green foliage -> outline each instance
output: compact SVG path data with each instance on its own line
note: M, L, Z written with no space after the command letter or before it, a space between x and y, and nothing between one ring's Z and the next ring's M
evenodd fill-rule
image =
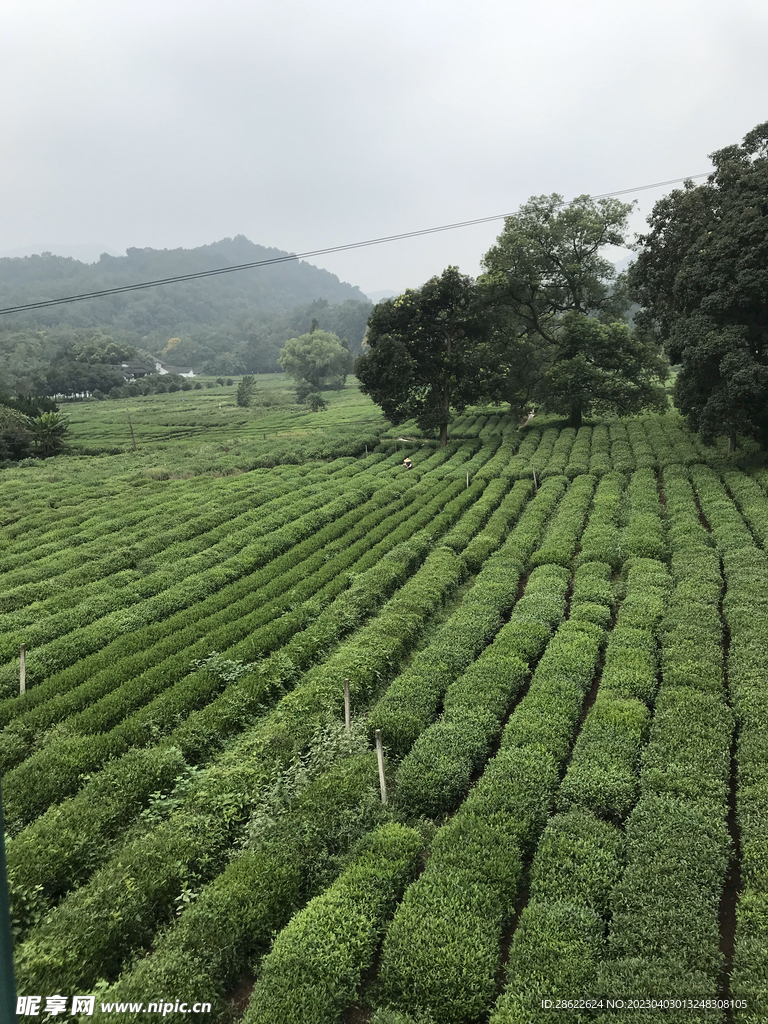
M531 869L530 888L532 898L541 901L555 900L585 905L604 918L608 916L610 899L614 886L619 880L623 871L624 835L617 827L599 819L582 808L553 815L542 835Z
M502 722L512 701L521 691L529 673L529 665L541 651L564 612L568 573L557 566L539 567L532 573L523 596L515 606L508 622L474 664L449 686L445 695L443 717L419 737L397 771L396 803L410 813L434 816L450 809L468 789L473 772L486 761L491 742L499 735ZM482 574L478 577L477 586L484 589ZM532 636L531 625L540 627Z
M594 910L567 900L552 900L542 901L532 898L521 914L515 934L506 973L508 991L498 1002L490 1019L493 1024L542 1024L552 1018L552 1008L542 1008L543 1000L588 998L593 995L598 965L604 956L603 922ZM568 1018L582 1023L589 1019L584 1012L568 1013ZM563 992L579 992L579 997L563 996Z
M353 864L322 895L315 898L277 937L270 953L263 961L250 1003L244 1017L245 1024L281 1024L288 1020L300 1020L315 1024L331 1024L354 1003L363 971L371 964L385 921L416 870L423 842L417 831L388 823L372 834Z
M0 461L18 461L32 456L33 450L33 440L31 422L28 417L18 410L0 404Z
M69 429L69 423L67 417L59 412L44 412L31 420L30 429L36 451L43 457L47 457L59 454L64 450Z
M593 707L588 715L575 745L571 761L558 794L558 806L562 809L577 807L589 809L601 816L618 821L623 820L634 805L638 794L637 772L641 747L648 733L650 715L646 707L638 700L622 699L600 691Z
M622 280L613 287L614 269L599 253L606 244L623 245L630 206L612 198L595 201L583 195L567 205L559 194L531 198L516 215L507 218L504 230L482 261L486 272L479 282L490 305L508 311L509 324L501 342L508 352L506 373L517 373L528 382L527 395L552 410L570 414L572 427L580 427L582 415L591 410L625 415L647 407L665 407L667 398L659 385L666 376L666 367L651 339L622 322L628 305Z
M236 399L237 405L244 408L248 408L251 404L253 400L256 388L256 383L253 376L244 376L239 383L237 388Z
M645 308L639 318L655 328L668 349L671 361L683 364L675 382L675 404L706 442L726 433L734 442L737 434L753 435L765 440L768 430L768 355L765 312L768 301L768 280L765 270L768 260L768 222L765 204L768 193L768 123L762 123L745 135L742 145L727 146L710 155L715 168L706 183L695 187L690 181L656 203L649 219L650 232L640 238L642 248L629 276L636 297Z
M480 345L486 329L472 279L460 274L456 267L449 267L438 277L434 277L419 290L409 289L402 295L378 304L371 313L366 338L367 348L355 364L355 372L363 390L381 407L386 417L396 426L413 417L423 431L439 430L441 443L445 445L452 410L462 411L468 403L481 397L482 354Z
M351 359L348 347L335 335L321 330L316 330L296 338L289 339L280 353L279 362L282 369L298 383L297 391L305 397L314 392L329 388L339 389L343 386L350 368Z
M559 327L557 353L550 368L540 383L541 397L549 410L570 415L572 427L580 427L582 414L617 415L632 415L647 409L662 411L667 408L667 395L662 385L667 376L667 366L653 342L623 321L608 323L577 313L570 313L562 318Z
M407 891L390 927L382 949L380 979L383 1002L408 1011L429 1011L437 1022L460 1022L485 1012L494 994L501 930L513 904L522 868L520 849L527 850L543 827L556 778L555 766L547 755L530 749L500 751L451 822L438 831L424 872Z
M4 318L0 339L0 377L22 391L45 384L50 393L100 389L104 393L125 383L119 364L145 362L148 351L175 366L194 366L198 372L233 375L276 371L279 352L286 340L310 331L313 320L348 343L351 352L359 351L371 305L360 290L343 283L327 271L293 261L261 268L258 273L228 274L209 280L202 279L165 289L112 297L108 303L65 305ZM129 249L124 257L104 256L93 266L50 254L0 261L0 304L7 305L48 295L65 295L128 283L162 278L275 257L277 251L263 248L240 236L190 250Z

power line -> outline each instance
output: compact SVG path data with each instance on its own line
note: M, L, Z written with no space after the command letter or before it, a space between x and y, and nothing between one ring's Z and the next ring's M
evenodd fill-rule
M176 283L195 280L250 269L301 260L344 251L497 221L513 215L508 213L474 219L337 246L324 248L298 254L289 254L264 260L160 279L88 292L75 295L0 308L0 315L16 313L95 298L121 294ZM675 184L696 178L706 177L708 172L587 197L593 200L614 197L644 190ZM572 201L564 201L556 206L569 206Z

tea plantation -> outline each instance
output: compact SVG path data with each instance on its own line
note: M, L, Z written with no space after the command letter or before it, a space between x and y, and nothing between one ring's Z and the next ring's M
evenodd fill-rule
M18 994L95 995L95 1012L77 1020L243 1022L247 1024L536 1024L559 1021L764 1023L768 1018L768 470L699 444L676 416L595 422L577 430L535 418L522 431L499 409L472 410L455 422L445 449L407 425L394 429L352 385L319 414L280 400L243 411L221 390L72 406L74 454L0 470L0 762ZM211 1003L210 1013L146 1012L156 1002ZM375 731L382 736L388 800L381 802ZM19 693L20 645L26 645L25 692ZM344 725L344 680L351 697L351 729Z

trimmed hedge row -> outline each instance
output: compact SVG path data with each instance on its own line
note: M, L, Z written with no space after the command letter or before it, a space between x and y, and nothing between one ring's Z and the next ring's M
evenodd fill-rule
M640 777L641 799L627 821L627 868L614 893L608 957L600 972L600 992L621 998L666 993L680 997L715 996L723 961L719 946L718 910L731 848L725 821L732 721L720 687L722 653L718 648L722 631L717 614L721 583L709 541L698 517L694 496L680 467L665 469L664 482L673 548L672 571L676 586L663 627L663 675L648 745L643 754ZM715 644L703 647L689 664L675 657L671 650L678 640L695 638L701 618L715 631ZM689 1012L652 1012L650 1020L688 1020ZM696 685L696 674L702 669L702 681ZM618 1019L630 1020L629 1012Z
M275 932L287 924L293 913L337 875L351 847L386 818L377 792L378 776L375 754L365 753L347 756L310 784L289 802L276 822L253 844L234 857L213 881L200 887L197 895L175 922L158 935L151 954L137 961L108 991L105 1001L144 1001L147 992L195 993L198 1000L211 1001L216 1012L223 1010L226 993L254 960L268 951ZM125 1023L147 1019L146 1014L125 1016Z
M285 523L262 535L254 526L241 538L249 543L231 548L232 555L221 563L214 550L193 573L186 574L192 566L182 563L177 571L157 575L161 589L147 597L142 594L143 587L133 588L127 593L120 589L113 598L114 606L98 600L44 621L38 627L8 634L0 644L0 651L5 660L18 656L18 644L25 640L30 646L29 664L31 673L42 677L69 665L121 635L173 614L267 563L339 516L371 499L376 487L372 480L361 486L333 496L333 501L322 495L294 503L294 513L288 507L280 514Z
M664 468L669 465L682 465L689 466L701 460L701 452L694 446L690 433L675 422L673 417L665 416L647 419L643 421L647 436L655 454L658 466Z
M243 1020L245 1024L279 1024L291 1021L307 1024L334 1024L355 1001L364 970L370 966L385 924L419 866L423 842L418 832L390 822L370 835L355 862L321 895L312 900L278 935L270 952L261 963L257 982Z
M655 469L657 465L656 458L642 422L637 420L631 420L627 426L627 433L632 450L636 469L650 468Z
M537 668L526 696L520 701L504 731L502 738L502 748L531 745L550 753L558 767L562 766L570 751L578 724L579 715L583 699L591 685L605 632L592 622L569 620L561 625L548 645Z
M562 810L579 807L618 823L624 819L637 800L640 751L647 738L650 720L647 704L652 702L656 687L657 636L670 589L670 581L665 565L642 558L629 564L625 597L620 610L616 627L609 635L600 687L595 703L586 718L574 748L572 757L558 794L558 807Z
M40 544L33 546L35 558L31 564L20 545L14 544L14 555L6 560L6 568L14 558L20 563L19 572L9 572L5 579L6 586L18 586L14 593L21 597L26 587L31 589L27 599L46 598L53 589L65 592L68 579L79 584L84 579L97 579L114 572L114 553L111 562L103 554L111 546L118 548L116 557L129 565L151 554L159 561L168 559L167 549L175 542L201 542L200 536L211 532L215 538L226 536L230 520L251 516L255 507L280 506L281 499L295 495L295 469L289 483L273 478L256 486L250 473L233 480L215 481L206 478L204 488L199 480L184 481L182 494L175 486L171 494L166 484L154 484L142 477L141 507L137 509L137 499L132 487L115 493L117 500L103 506L104 493L100 492L98 514L91 516L86 527L76 533L69 532L60 538L68 545L64 551L60 542L51 546L52 559L47 557ZM316 486L332 477L347 479L370 468L367 461L341 459L303 476L306 493L323 489ZM55 568L57 563L65 568L66 578L48 573L39 585L33 581L46 568ZM159 537L167 547L157 547ZM131 549L126 546L126 536L130 537ZM144 542L138 549L135 545L140 539ZM382 457L374 455L373 462Z
M56 613L60 607L64 613L77 605L79 621L89 613L81 606L87 601L99 600L100 590L108 590L112 576L135 582L144 591L152 593L153 576L164 577L163 565L172 571L179 557L198 560L221 544L226 551L229 535L245 538L251 533L262 534L283 525L291 519L281 510L296 503L295 493L287 484L264 495L256 495L227 504L168 529L168 522L176 524L182 502L166 503L153 513L146 513L138 531L127 532L130 524L119 520L113 525L109 543L101 539L92 557L86 546L72 549L66 540L62 556L73 550L81 556L72 568L38 582L26 582L10 590L6 577L0 628L3 632L27 626L39 620L42 615L52 613L46 621L47 631L40 640L30 634L29 643L43 643L56 627ZM306 512L328 502L323 489L315 487L316 493L306 495ZM130 575L145 558L151 558L156 569L147 576ZM27 607L34 602L34 610Z
M538 657L563 616L569 573L559 566L542 566L532 573L523 595L517 603L508 622L481 655L447 690L442 718L421 734L397 770L395 802L409 814L434 817L454 806L469 788L472 775L487 759L491 743L497 736L511 704L526 682L532 662Z
M262 568L195 605L110 647L101 658L88 658L89 680L79 685L85 667L80 662L30 691L29 699L5 706L6 716L16 710L18 714L0 735L0 770L8 771L32 751L41 732L57 723L67 721L67 729L78 731L76 714L86 708L85 722L123 699L125 684L137 692L132 705L138 706L155 692L184 677L194 656L208 654L215 644L232 642L238 633L244 636L324 590L336 579L337 592L346 586L346 579L338 576L368 544L376 545L391 535L393 521L413 513L430 498L430 493L405 510L406 499L394 500L384 508L377 508L381 496L335 520ZM123 715L111 721L104 718L81 731L98 731L116 723ZM305 624L311 612L306 608ZM214 633L224 626L224 634ZM99 662L107 666L99 672ZM134 681L141 676L138 689Z
M386 678L415 641L424 624L461 580L465 568L454 553L442 547L429 555L423 565L376 617L322 665L311 671L245 739L231 747L217 763L201 773L179 810L167 821L122 849L88 883L65 899L18 949L18 984L34 991L44 983L55 988L93 984L97 977L114 977L122 963L147 942L168 915L191 873L201 883L218 873L235 834L265 786L275 765L284 764L309 741L315 728L328 714L339 715L342 703L340 680L349 677L354 701L370 690L378 679ZM122 894L120 914L113 913L116 887ZM462 507L461 496L452 503L456 519Z
M539 444L531 457L531 464L537 471L537 473L542 473L552 458L555 446L560 436L560 432L558 428L548 428L543 431Z
M592 512L582 537L580 553L577 557L577 564L594 561L608 563L614 568L618 568L623 560L620 543L621 534L620 529L626 478L621 473L606 473L600 481L595 492Z
M702 509L709 522L722 557L727 589L722 606L730 637L728 657L728 682L737 724L736 760L737 768L736 808L741 850L741 888L736 908L736 932L730 996L748 1000L748 1011L739 1016L748 1024L760 1024L768 1012L768 843L768 698L765 684L768 673L768 556L754 544L714 473L695 466L695 482ZM766 499L732 473L725 477L756 534L761 534Z
M639 557L663 560L668 557L668 550L662 521L660 504L655 472L650 469L641 469L632 474L626 493L627 505L626 518L627 522L621 541L625 557Z
M501 748L452 820L438 832L424 874L409 888L387 934L382 951L380 981L383 997L394 1009L427 1010L437 1022L465 1022L487 1011L495 992L502 929L514 903L523 865L545 824L557 785L558 767L566 757L581 703L593 677L604 632L590 623L564 623L551 640L535 672L529 692L515 709L503 733Z
M493 554L506 538L509 531L520 516L532 491L532 482L528 480L520 480L515 483L499 508L491 515L483 529L470 540L462 550L462 557L470 572L477 572L491 554ZM455 536L461 537L462 527L459 523Z
M588 514L597 480L591 476L576 477L570 486L545 534L540 547L531 555L529 563L533 567L541 565L552 564L563 566L570 566Z
M434 718L446 689L469 665L500 628L503 614L513 606L525 563L539 536L546 521L562 495L565 485L565 478L549 478L526 508L516 526L500 550L488 559L456 613L443 625L433 642L418 655L411 666L395 680L373 710L369 722L370 730L381 729L385 743L395 755L404 755ZM524 491L514 488L508 499L512 508L518 510Z
M558 794L558 809L565 810L573 808L586 809L601 817L620 823L635 804L638 793L637 773L641 747L647 737L650 717L648 710L639 700L616 697L601 690L583 725L574 748L573 756Z
M619 829L584 810L575 809L551 818L543 833L531 869L529 901L521 913L513 938L506 970L505 993L496 1001L489 1024L545 1024L552 1019L552 1009L542 1009L542 1001L568 998L564 993L578 993L582 999L596 994L597 967L604 954L604 919L607 915L611 890L619 879L623 860L624 838ZM582 1023L595 1018L591 1012L576 1010L568 1013L568 1020Z
M436 835L424 873L407 890L385 937L381 958L379 980L382 999L395 1009L429 1012L435 1022L463 1022L485 1012L494 995L501 930L515 899L522 870L522 850L528 850L545 823L558 774L551 756L536 748L502 750L493 760L456 815Z
M542 478L553 475L564 475L576 434L575 428L565 428L559 432L548 461L541 469L540 474ZM534 465L539 466L538 453L534 460Z
M179 749L171 746L162 746L151 750L131 751L121 758L105 766L77 796L52 809L21 834L5 841L11 914L16 938L41 919L52 904L65 893L88 878L105 857L110 843L156 794L171 791L176 781L189 770Z
M600 476L611 471L610 450L610 441L608 427L602 423L593 428L591 440L591 450L589 466L589 471L592 475Z
M625 687L621 662L634 651L625 645L619 627L610 634L600 690L579 734L566 775L557 794L557 806L566 813L554 817L544 833L532 865L530 901L523 910L510 949L505 994L500 997L491 1016L491 1024L525 1024L543 1021L550 1012L542 1008L542 999L561 998L564 992L577 992L586 997L598 995L598 968L605 955L604 933L611 891L620 878L624 838L613 823L600 821L594 813L600 813L619 822L631 808L637 796L637 770L641 746L648 731L649 711L639 700L619 696ZM630 562L625 596L618 623L647 637L651 655L655 654L656 637L670 584L662 564L644 559ZM602 618L593 609L602 607L608 614L613 601L606 564L584 564L577 573L571 614ZM648 665L653 680L645 687L652 696L655 686L655 663ZM574 1012L575 1020L593 1019L591 1012Z
M625 597L607 648L601 683L601 691L623 699L637 699L652 708L658 684L658 659L659 633L670 596L671 582L668 571L662 563L649 559L639 559L629 563Z
M524 478L532 479L532 457L537 450L542 438L541 433L535 429L530 429L525 431L516 455L510 459L507 470L515 479Z
M711 451L685 425L684 420L676 415L664 415L659 421L662 430L674 454L672 463L687 465L699 462L705 452L708 456Z
M744 519L751 530L758 543L764 550L768 548L768 504L765 493L755 481L741 472L732 471L724 473L723 478L727 487Z
M626 425L621 421L612 421L609 425L609 435L611 444L610 455L613 469L626 474L634 472L636 468L635 459L629 439Z
M211 632L221 626L237 628L236 621L241 619L244 633L268 620L270 612L260 607L261 598L253 592L263 587L263 598L271 600L297 582L287 574L292 567L301 575L300 563L307 553L317 550L319 539L317 533L313 533L281 556L271 560L261 569L251 573L188 608L156 623L151 623L133 634L118 639L27 691L22 698L14 698L0 704L0 723L5 724L12 718L40 705L52 695L72 691L79 685L85 683L82 693L85 698L78 706L78 694L54 699L70 712L88 704L112 688L116 682L129 679L171 654L183 651L204 632ZM423 527L431 520L425 508L440 490L438 482L428 487L409 481L399 490L377 487L370 507L382 507L386 513L398 512L409 498L414 501L410 511L402 514ZM297 604L313 594L300 586L296 593ZM325 544L331 540L326 531L336 529L332 520L322 533ZM252 623L244 619L256 608L256 621ZM215 642L227 644L233 642L225 637ZM47 719L51 722L64 714ZM285 609L276 605L277 612Z
M139 549L139 558L163 550L157 547L159 524L173 523L172 542L190 539L207 529L213 529L231 517L230 506L235 504L235 514L248 513L248 500L245 496L238 501L228 501L226 509L217 509L218 499L207 498L202 504L189 502L189 496L174 495L170 497L164 488L153 501L143 491L141 509L136 508L136 495L131 491L120 494L116 501L100 507L97 515L92 514L87 526L44 544L33 545L28 551L24 546L5 557L3 572L4 592L0 605L2 612L11 611L22 602L49 597L52 591L65 589L67 579L77 582L100 578L104 571L110 573L109 560L104 557L105 548L115 548L125 556L125 530L131 530L131 540L140 540L148 547ZM289 493L287 486L278 483L263 496L267 503ZM57 588L56 579L66 573L63 586Z
M588 426L583 426L578 429L565 470L565 475L570 479L580 475L589 474L589 467L591 444L592 428Z
M248 687L250 707L255 711L278 687L290 685L292 679L333 643L375 611L428 553L434 537L454 521L473 493L457 483L449 484L427 508L429 527L405 541L416 525L415 520L404 521L400 538L395 530L384 543L391 549L347 591L341 594L323 612L317 606L313 620L303 631L296 632L296 620L285 616L274 625L269 623L245 641L250 652L262 654L279 648L278 654L260 665L253 683L247 676L238 683L239 692ZM4 778L5 815L10 831L32 820L52 803L75 791L85 773L95 770L109 758L119 755L131 746L143 745L171 727L186 756L191 756L178 718L198 706L207 720L214 715L206 743L215 742L227 720L217 721L217 703L210 698L222 683L205 670L193 673L107 733L71 737L37 752ZM86 722L97 717L99 708L82 713ZM205 647L222 639L216 634L207 635ZM188 671L190 655L188 650L180 655ZM242 653L236 647L225 651L229 655ZM155 674L161 681L165 673L161 666ZM370 536L359 543L364 549L370 542ZM236 625L239 636L243 633L242 623ZM133 686L141 686L143 676ZM452 502L444 500L454 494Z

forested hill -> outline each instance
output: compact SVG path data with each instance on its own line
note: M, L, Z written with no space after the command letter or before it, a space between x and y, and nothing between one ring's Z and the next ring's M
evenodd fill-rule
M40 378L71 344L100 338L169 358L168 342L172 341L173 363L211 372L236 373L277 369L277 354L287 338L310 329L314 318L322 328L345 337L353 351L359 348L371 304L359 288L340 281L335 275L300 260L210 278L0 317L0 378L11 384L20 376ZM49 254L0 259L0 307L191 273L289 255L283 251L259 246L241 235L193 249L162 250L131 248L122 258L104 254L95 265Z

